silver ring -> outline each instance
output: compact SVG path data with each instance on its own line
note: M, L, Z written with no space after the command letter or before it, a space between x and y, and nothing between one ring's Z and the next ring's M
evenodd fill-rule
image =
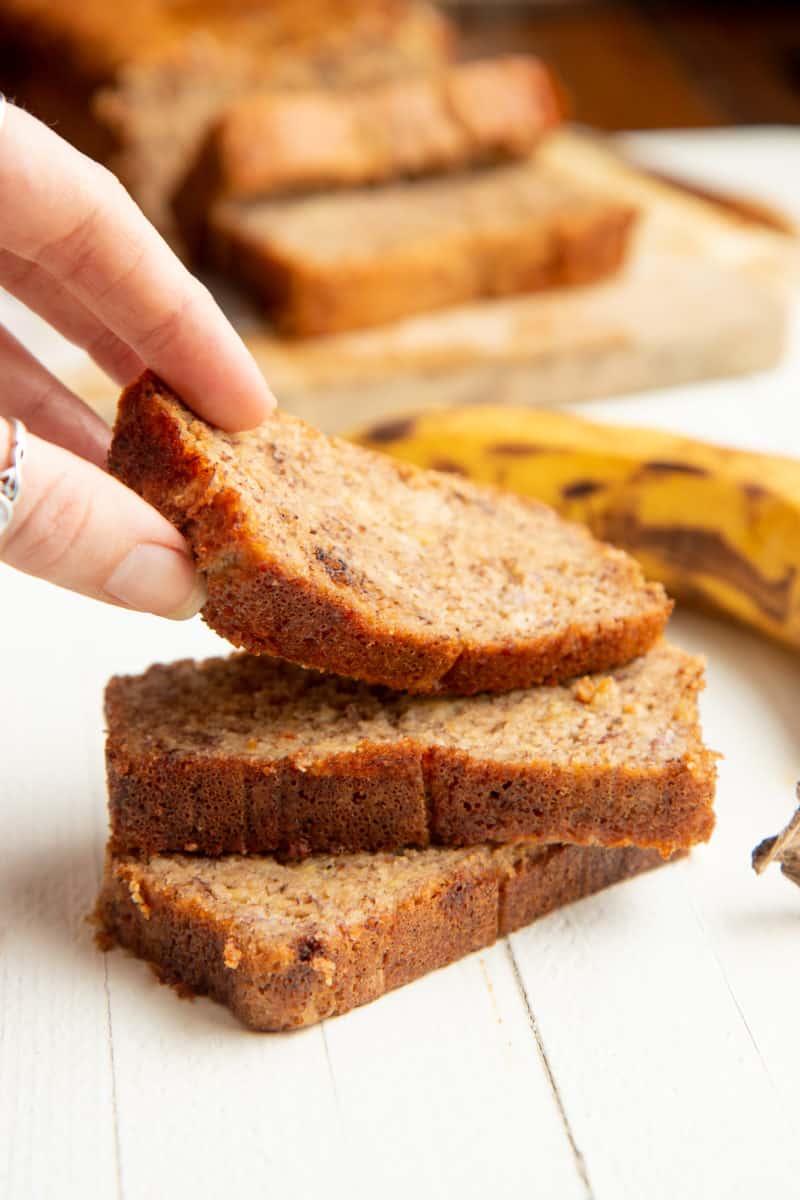
M16 418L11 421L12 433L10 451L10 465L0 472L0 538L8 530L14 514L14 510L21 493L23 477L23 467L27 451L27 431L22 421Z

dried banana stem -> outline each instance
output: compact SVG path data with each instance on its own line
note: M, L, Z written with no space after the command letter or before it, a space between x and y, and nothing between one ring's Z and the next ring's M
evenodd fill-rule
M780 863L782 872L793 882L800 886L800 806L789 823L777 836L764 839L754 850L752 856L752 864L755 871L760 874L773 861ZM800 784L798 784L797 797L800 801Z

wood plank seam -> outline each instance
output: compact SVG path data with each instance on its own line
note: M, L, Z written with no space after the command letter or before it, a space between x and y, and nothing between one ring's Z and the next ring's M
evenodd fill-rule
M749 1024L742 1007L736 995L713 940L698 908L690 887L686 887L686 892L690 909L706 942L719 973L764 1071L780 1107L782 1100L780 1090L774 1080L758 1042Z
M113 1034L112 1009L108 954L103 954L103 983L110 1072L111 1076L111 1096L114 1170L116 1182L117 1200L123 1200L125 1195L122 1177L122 1161L116 1067ZM86 777L89 782L89 791L93 799L95 812L104 812L106 804L106 791L103 785L99 786L96 765L97 743L89 732L92 728L91 713L84 711L84 728L83 749ZM99 821L94 826L92 839L95 853L95 890L99 893L103 871L104 837ZM87 914L87 920L92 920L92 914ZM84 710L89 707L84 701Z
M594 1195L584 1154L579 1147L546 1051L543 1038L509 938L506 937L504 944L513 976L526 1011L529 1023L546 1076L568 1141L572 1152L577 1173L585 1190L587 1200L593 1200Z
M341 1110L340 1099L335 1076L334 1069L325 1027L326 1023L323 1021L319 1026L321 1036L323 1044L326 1062L330 1079L333 1094L334 1102L337 1112L341 1119Z
M113 1028L108 966L108 956L104 954L103 975L103 984L105 996L106 1016L111 1077L111 1090L112 1122L114 1141L114 1161L118 1200L124 1200L124 1190L122 1178L121 1159L121 1149L115 1056L113 1040Z

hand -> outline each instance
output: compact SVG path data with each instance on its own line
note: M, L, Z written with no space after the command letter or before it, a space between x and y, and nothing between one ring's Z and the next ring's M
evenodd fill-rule
M274 407L274 400L252 358L207 291L181 264L111 173L70 146L39 121L0 99L0 287L6 288L89 354L120 385L128 383L148 365L167 381L198 414L226 430L240 430L259 424ZM162 516L103 470L111 432L102 420L0 327L0 472L8 465L12 429L2 417L20 417L30 432L23 487L10 527L0 540L0 559L19 569L104 601L176 618L192 616L204 603L204 590L182 536Z

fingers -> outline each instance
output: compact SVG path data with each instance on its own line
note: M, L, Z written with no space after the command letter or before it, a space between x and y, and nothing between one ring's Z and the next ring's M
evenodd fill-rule
M0 196L14 197L14 204L4 203L0 225L0 247L41 267L181 395L191 407L211 422L229 430L247 429L263 421L275 403L254 361L206 289L186 270L109 172L79 153L47 127L20 109L9 105L0 139Z
M108 426L93 411L51 374L6 330L0 325L0 374L3 384L0 394L0 416L18 416L32 432L102 467L105 463L111 434ZM0 456L0 471L6 462Z
M0 539L0 558L13 567L78 592L119 605L178 619L194 615L205 600L205 590L180 533L139 497L93 465L35 436L29 436L22 490L8 531ZM0 464L9 462L10 431L8 423L0 419Z
M103 323L49 274L36 264L4 250L0 250L0 284L30 308L36 312L74 344L84 349L110 377L123 387L141 374L145 366L138 354L105 327Z

